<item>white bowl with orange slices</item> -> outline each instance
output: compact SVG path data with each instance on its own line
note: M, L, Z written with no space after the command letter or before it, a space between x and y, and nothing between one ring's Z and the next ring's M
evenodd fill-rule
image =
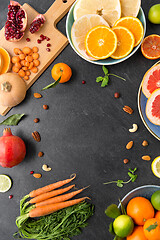
M77 0L72 6L68 14L66 22L66 31L68 39L72 48L80 57L89 62L100 65L111 65L116 64L125 60L132 56L137 50L140 46L145 34L146 30L146 21L144 13L140 6L141 0L135 0L134 5L132 0L115 0L111 1L107 0ZM134 6L130 7L131 2ZM101 6L98 6L100 2Z

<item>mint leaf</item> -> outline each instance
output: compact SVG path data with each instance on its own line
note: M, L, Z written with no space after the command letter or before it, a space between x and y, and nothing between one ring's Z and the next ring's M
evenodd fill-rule
M114 218L116 218L120 215L121 215L120 211L117 206L116 204L111 204L110 207L109 205L105 211L105 213L108 217L116 219Z
M147 230L149 232L152 230L156 229L158 225L156 221L155 223L151 225L147 228L144 230Z
M107 75L108 74L108 70L104 65L102 68L105 75Z
M99 76L101 77L97 77L96 79L96 83L97 82L103 81L103 77Z
M113 235L115 235L113 227L113 223L110 223L109 226L109 232Z
M102 87L103 87L107 86L109 81L109 77L107 76L106 75L103 79L101 86Z

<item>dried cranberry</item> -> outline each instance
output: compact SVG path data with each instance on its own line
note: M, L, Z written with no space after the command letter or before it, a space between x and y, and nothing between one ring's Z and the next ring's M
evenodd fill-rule
M13 197L13 195L9 195L9 199L12 199Z
M83 80L82 79L82 84L85 84L87 82Z
M30 171L30 174L33 174L34 172L35 171Z
M47 47L50 47L52 45L49 43L48 42Z
M50 48L46 48L46 49L49 53L51 50Z

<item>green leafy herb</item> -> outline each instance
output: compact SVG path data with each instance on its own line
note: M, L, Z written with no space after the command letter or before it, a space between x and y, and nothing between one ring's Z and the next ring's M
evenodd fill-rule
M82 202L82 203L69 207L63 209L46 216L41 217L37 219L32 219L30 218L19 227L18 232L14 234L15 239L16 238L24 238L42 240L42 239L49 240L69 240L73 236L79 235L81 233L81 229L87 226L88 225L87 220L93 215L94 211L94 206L91 204L87 202ZM26 211L27 213L27 209L26 207Z
M42 91L47 89L54 88L57 84L58 86L59 81L60 83L61 77L61 75L58 80L48 85L42 89Z
M123 80L125 81L127 80L117 75L109 73L107 68L104 66L102 68L105 75L104 77L100 76L96 78L96 81L97 83L102 82L101 85L101 87L104 87L108 85L109 81L109 76L114 76Z
M105 183L102 184L107 184L116 183L118 187L122 187L125 185L123 184L128 184L130 182L134 182L137 178L137 174L136 176L135 171L138 169L136 168L132 169L134 170L130 169L129 170L128 174L130 178L127 182L126 180L126 182L122 180L118 180Z
M25 114L15 114L13 115L12 115L6 119L2 122L0 124L1 125L13 126L18 125L18 124L21 119Z
M149 232L152 230L156 229L158 227L158 223L156 221L155 223L151 225L147 228L144 230L147 230Z
M109 205L105 211L105 213L108 217L116 219L114 218L116 218L120 215L121 215L120 211L117 206L116 204L111 204L110 207Z

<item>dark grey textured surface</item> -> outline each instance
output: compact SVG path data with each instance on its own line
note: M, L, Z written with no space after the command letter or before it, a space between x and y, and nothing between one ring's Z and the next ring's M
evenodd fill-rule
M27 147L27 155L24 161L19 165L11 169L5 169L0 166L0 174L7 174L13 179L13 186L9 192L0 195L0 240L9 240L13 239L12 235L17 229L15 223L16 216L19 215L19 202L22 197L32 190L50 183L69 177L72 173L76 172L77 176L75 182L79 188L83 186L91 185L91 187L82 194L91 197L92 201L95 205L95 215L90 219L88 227L84 230L82 235L73 239L94 240L113 240L112 236L108 232L108 225L110 221L105 215L104 211L107 206L112 203L118 203L118 198L122 198L126 193L136 187L147 184L159 184L159 179L154 176L151 171L151 163L141 160L142 155L147 154L151 155L152 159L160 155L159 142L145 128L139 116L137 106L137 94L140 83L144 74L148 68L157 61L146 60L142 55L140 49L130 59L117 65L108 67L110 72L121 76L127 79L126 83L117 78L111 77L109 86L103 89L95 81L96 77L102 74L101 66L94 65L84 61L75 54L69 45L66 48L36 82L28 92L24 102L9 112L7 116L17 113L25 113L26 117L22 120L18 126L11 128L13 133L21 137L25 140ZM50 71L54 64L59 62L64 62L71 66L73 73L72 80L66 84L59 85L54 89L43 92L43 98L38 100L33 97L33 92L39 92L46 85L52 82ZM128 184L121 189L113 185L104 185L102 183L110 180L121 179L128 180L127 173L129 167L133 168L138 167L138 178L136 182ZM27 2L39 12L44 13L54 1L28 0ZM7 10L7 1L0 0L1 5L0 18L0 28L5 24ZM146 16L151 5L159 3L159 0L142 0L142 6ZM147 20L147 35L154 33L160 34L160 29L159 25L153 25ZM42 139L40 143L36 143L32 138L31 133L36 130L39 131ZM134 110L134 115L129 115L122 111L123 105L130 105ZM133 134L129 133L128 130L134 122L139 125L139 130ZM128 152L124 147L129 140L134 140L134 148ZM43 177L40 179L34 179L30 174L31 170L42 173ZM41 171L41 166L45 163L52 167L52 171L47 173ZM65 34L65 18L58 24L58 28ZM144 139L149 140L149 145L146 149L140 145ZM45 154L43 158L37 158L38 151L44 151ZM117 99L113 98L114 92L120 92L121 98ZM123 164L123 158L129 158L131 162L127 165ZM35 117L39 117L40 121L37 125L32 121ZM42 105L47 103L49 107L48 111L43 110ZM8 199L9 194L13 194L13 199ZM0 136L4 127L0 125ZM86 81L85 85L81 84L82 80ZM0 117L0 121L4 119L4 117ZM22 4L26 1L19 1Z

